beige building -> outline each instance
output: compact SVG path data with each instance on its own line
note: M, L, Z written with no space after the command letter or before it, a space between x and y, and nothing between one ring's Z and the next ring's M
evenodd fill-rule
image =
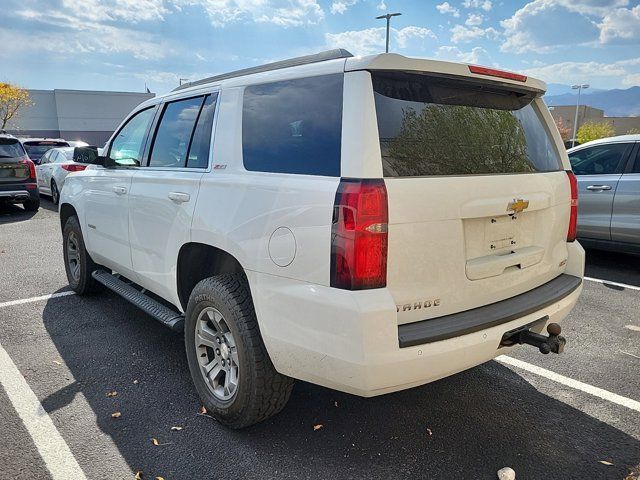
M622 135L627 134L629 130L636 129L640 130L640 117L606 117L603 110L584 105L580 105L578 111L578 130L585 122L595 122L599 123L604 122L609 123L614 129L616 135ZM548 107L555 121L561 118L565 126L570 128L573 133L576 105L570 106L550 106Z

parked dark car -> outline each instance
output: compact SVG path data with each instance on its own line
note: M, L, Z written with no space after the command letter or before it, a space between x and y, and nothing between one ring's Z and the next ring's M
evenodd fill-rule
M62 139L34 138L21 138L19 139L31 160L37 165L39 165L42 157L49 149L70 146L69 142Z
M0 134L0 202L6 202L18 204L22 204L27 211L37 211L40 205L39 189L37 185L35 164L28 156L20 141L12 135Z

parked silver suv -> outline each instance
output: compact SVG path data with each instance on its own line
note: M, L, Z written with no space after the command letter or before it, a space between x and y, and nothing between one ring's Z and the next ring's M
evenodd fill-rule
M587 247L634 253L640 253L640 135L626 135L595 140L568 150L569 159L578 181L580 204L578 216L578 236L582 244Z

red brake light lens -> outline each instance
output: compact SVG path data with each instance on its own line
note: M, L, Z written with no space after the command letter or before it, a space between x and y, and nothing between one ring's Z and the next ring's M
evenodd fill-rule
M61 167L66 170L70 172L75 172L84 170L86 167L86 165L72 164L62 164Z
M386 186L383 179L342 179L336 194L332 227L331 262L331 287L353 290L380 288L386 287L388 236L388 207Z
M577 234L577 227L578 205L578 190L577 179L575 175L572 171L567 171L568 179L569 179L571 195L570 212L570 218L567 236L567 242L572 242L576 240Z
M35 180L36 178L36 171L34 162L30 159L26 158L20 163L27 164L29 168L29 179L31 179Z
M521 74L489 68L480 66L470 65L469 68L470 72L472 73L490 76L508 79L523 82L527 82L527 76Z

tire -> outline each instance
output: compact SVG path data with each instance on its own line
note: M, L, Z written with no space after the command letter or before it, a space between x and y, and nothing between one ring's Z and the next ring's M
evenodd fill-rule
M70 287L75 292L80 295L101 291L104 287L92 277L91 273L101 267L92 260L86 250L79 222L77 216L73 215L67 220L63 229L63 252L65 265L65 269Z
M200 280L190 295L185 318L185 346L190 372L197 391L205 407L219 422L233 429L240 429L262 421L280 412L288 402L293 386L293 379L280 374L275 370L263 343L247 281L242 274L225 274ZM219 382L212 378L217 367L211 368L210 376L205 377L204 369L216 361L218 367L225 363L223 346L228 353L225 373L218 377ZM235 376L236 384L234 394L229 388L229 398L220 398L228 392L220 386L228 379L233 380ZM214 346L203 343L203 337ZM216 344L220 346L220 351L216 353ZM218 329L210 328L215 323Z
M24 202L23 206L25 210L31 212L35 212L39 210L40 206L40 198L38 197L39 198L29 200Z
M51 195L52 201L54 205L58 205L59 201L59 191L56 183L54 179L51 182Z

